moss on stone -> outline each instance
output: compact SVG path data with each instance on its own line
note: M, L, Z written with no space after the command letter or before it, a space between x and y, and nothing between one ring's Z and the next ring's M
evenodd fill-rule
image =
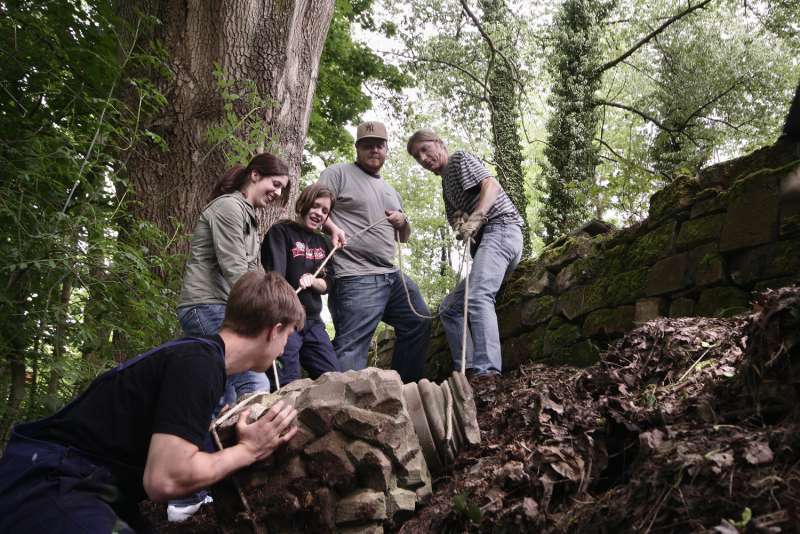
M587 315L582 327L582 334L587 337L592 337L600 335L607 335L620 334L628 331L632 328L635 314L635 307L631 305L614 308L609 308L597 310Z
M598 362L600 355L600 347L589 340L584 340L569 346L562 347L553 352L548 358L547 363L551 365L570 365L578 367L588 367Z
M560 348L569 346L581 339L581 334L578 326L570 322L564 321L554 316L548 325L544 338L543 353L547 355L551 354Z
M681 225L676 242L676 246L680 249L685 249L701 243L718 239L725 218L724 214L716 214L694 219L688 220Z
M671 253L677 226L677 221L669 221L645 234L631 244L625 256L627 266L647 266L652 264Z
M545 327L541 327L531 332L527 332L522 335L503 340L502 349L503 366L504 370L514 369L525 363L532 361L542 361L545 357L542 350L545 331Z
M556 299L549 295L543 295L536 298L531 299L523 308L520 313L520 321L523 325L532 326L549 321L555 312Z
M647 285L648 269L643 267L632 271L625 272L600 281L596 284L606 284L604 299L600 303L610 306L615 306L633 303L637 299L644 295Z
M700 192L702 188L694 176L686 175L677 176L675 180L664 188L653 195L650 200L649 213L649 219L657 221L669 215L686 208L691 204L694 197Z

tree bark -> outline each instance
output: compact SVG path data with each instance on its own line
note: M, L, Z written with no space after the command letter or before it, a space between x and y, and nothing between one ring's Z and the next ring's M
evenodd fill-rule
M161 21L140 43L160 42L165 50L170 75L166 76L156 69L136 73L147 77L165 97L167 103L143 125L164 140L169 150L145 139L134 145L123 173L127 179L128 195L133 198L132 215L154 222L169 235L178 230L190 233L215 184L228 166L221 152L207 141L208 128L218 124L224 113L221 92L213 73L218 64L227 79L234 80L236 90L250 80L260 96L275 104L255 113L269 130L280 155L288 161L292 186L289 207L296 196L302 153L321 53L333 11L334 0L298 0L282 2L263 0L202 0L191 2L172 0L122 0L119 7L120 17L128 23L128 40L122 47L130 46L140 11ZM271 207L261 213L262 229L285 213L282 207ZM138 104L138 95L132 92L124 98L132 110ZM173 252L188 251L188 242L176 239ZM250 110L234 109L240 117Z
M527 198L525 194L525 178L522 166L523 157L518 128L519 114L517 104L519 88L513 66L516 56L514 45L510 36L501 34L507 25L507 8L504 0L481 0L480 4L484 14L483 22L490 28L496 29L491 38L481 30L482 34L494 53L496 47L497 55L489 64L488 81L489 89L489 103L498 180L519 212L524 222L523 235L523 258L531 254L530 234L527 218Z

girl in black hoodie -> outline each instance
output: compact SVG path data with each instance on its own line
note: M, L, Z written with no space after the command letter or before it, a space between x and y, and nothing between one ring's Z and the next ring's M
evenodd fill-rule
M296 221L285 220L275 223L266 234L261 247L261 260L265 269L278 272L295 288L302 288L298 296L306 311L306 322L303 329L290 335L280 360L282 364L278 372L281 386L301 377L300 366L304 368L313 380L327 371L342 371L320 315L322 307L321 295L328 291L328 278L324 270L315 278L313 274L331 251L330 241L319 231L333 207L334 195L326 186L314 184L303 189L295 205Z

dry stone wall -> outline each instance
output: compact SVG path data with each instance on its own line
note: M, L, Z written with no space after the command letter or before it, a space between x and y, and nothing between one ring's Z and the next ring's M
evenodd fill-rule
M298 412L298 433L271 457L239 472L211 490L222 530L227 533L262 532L278 533L311 532L383 532L384 525L395 525L413 512L431 493L431 472L441 473L452 463L460 448L481 442L472 390L463 375L454 375L440 384L423 381L404 385L395 371L370 368L365 370L326 374L317 380L304 379L293 382L274 394L257 394L241 402L228 415L222 414L215 427L223 447L236 443L235 425L240 415L247 409L252 420L259 419L279 398L294 405Z
M657 317L706 316L726 316L748 311L751 292L796 283L800 277L800 202L781 193L790 175L800 173L800 143L781 142L743 157L704 169L698 176L681 176L651 198L648 218L635 226L610 232L598 222L552 244L536 258L524 261L500 293L497 305L505 369L513 368L525 361L536 361L584 366L594 363L609 341L632 329L637 324ZM451 367L449 351L440 325L435 323L428 372L431 377L447 375ZM392 339L379 342L379 361L391 353Z

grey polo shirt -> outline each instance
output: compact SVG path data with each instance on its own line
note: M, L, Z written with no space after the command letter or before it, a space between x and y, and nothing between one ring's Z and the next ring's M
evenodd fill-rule
M232 286L240 276L249 271L257 270L259 266L259 245L257 221L254 207L244 197L240 192L219 196L206 206L197 222L192 236L190 256L187 263L178 307L201 304L225 304Z
M370 175L353 163L333 165L322 172L318 181L331 189L335 197L335 206L330 216L332 221L346 233L348 240L346 246L332 257L335 277L382 274L396 270L393 262L395 251L395 230L385 218L385 210L402 210L402 204L399 194L379 176ZM366 232L352 239L350 237L382 218L383 222Z

